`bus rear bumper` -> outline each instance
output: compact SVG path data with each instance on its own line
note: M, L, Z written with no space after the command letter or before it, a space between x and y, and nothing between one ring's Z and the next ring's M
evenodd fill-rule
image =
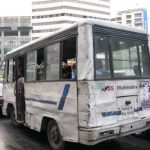
M136 133L140 133L149 129L150 129L150 119L144 119L146 120L142 120L130 123L113 125L102 127L88 129L84 128L80 128L79 131L80 139L80 143L87 145L94 145L101 142L117 138L125 136Z

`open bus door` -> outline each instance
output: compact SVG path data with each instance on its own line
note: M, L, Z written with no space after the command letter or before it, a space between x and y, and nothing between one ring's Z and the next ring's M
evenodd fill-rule
M24 56L18 56L15 61L16 61L15 75L16 79L15 89L16 93L15 91L16 101L16 113L17 117L16 118L18 123L24 123L25 119L25 105L24 90Z

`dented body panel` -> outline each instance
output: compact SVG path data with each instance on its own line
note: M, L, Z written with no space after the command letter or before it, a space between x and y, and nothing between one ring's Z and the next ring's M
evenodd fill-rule
M79 100L79 132L81 143L87 144L91 145L101 141L105 141L107 139L112 139L116 137L121 136L127 135L132 133L141 132L149 128L148 123L150 121L149 112L150 114L148 98L150 92L147 92L149 89L150 80L140 80L142 81L134 80L130 80L122 81L117 81L87 81L89 82L83 81L79 82Z
M60 128L60 130L64 138L64 140L77 142L78 140L78 128L77 99L77 92L76 88L77 88L76 82L53 82L51 83L45 82L43 83L38 83L34 84L30 83L25 84L25 88L26 94L25 92L26 108L26 125L35 130L40 131L43 117L54 118L55 118L55 120L58 124Z

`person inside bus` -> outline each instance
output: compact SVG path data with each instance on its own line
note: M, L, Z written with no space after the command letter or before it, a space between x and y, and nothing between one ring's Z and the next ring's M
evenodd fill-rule
M72 79L76 79L77 77L77 72L76 63L74 63L74 65L73 63L71 67L72 73L71 72Z
M96 61L96 76L99 77L97 76L103 77L108 75L108 73L105 69L104 71L102 60L98 59Z
M44 78L44 61L42 59L41 62L39 65L37 63L37 79L39 80L43 80Z
M62 65L62 78L65 79L71 79L71 65L70 67L67 63L63 62Z

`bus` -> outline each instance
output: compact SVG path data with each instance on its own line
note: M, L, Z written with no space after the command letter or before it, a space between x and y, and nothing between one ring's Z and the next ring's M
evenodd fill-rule
M3 99L3 85L4 73L4 69L1 65L0 67L1 68L0 71L0 117L2 117L2 109L4 100Z
M74 24L26 44L7 53L5 60L5 77L3 95L4 99L3 110L3 114L10 116L12 123L15 125L21 124L37 131L46 133L51 150L62 150L66 141L88 145L94 145L101 142L136 133L141 133L150 129L150 54L148 44L148 35L146 31L124 25L103 21L99 21L88 19Z

